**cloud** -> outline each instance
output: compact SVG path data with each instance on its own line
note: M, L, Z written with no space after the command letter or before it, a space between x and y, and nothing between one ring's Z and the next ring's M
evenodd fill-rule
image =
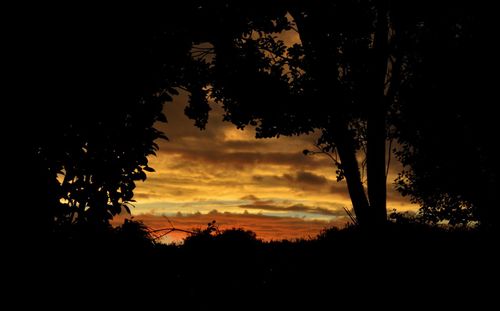
M152 195L151 193L142 193L138 192L140 193L135 193L134 195L134 199L149 199L153 196Z
M346 200L350 201L350 196L348 192L347 185L345 182L346 181L339 182L335 182L337 181L330 183L328 190L331 194L335 194L338 195Z
M253 195L246 195L242 197L241 196L240 200L258 201L260 200L260 199Z
M345 216L345 211L341 210L335 210L329 209L322 207L315 207L309 206L302 204L284 205L275 204L272 200L262 201L257 200L250 204L243 204L238 207L245 209L250 209L266 211L291 212L307 213L312 214L316 214L328 216Z
M299 171L298 173L297 171L295 178L294 178L288 175L286 175L288 179L289 178L291 177L291 180L293 180L299 183L313 185L324 185L328 183L328 179L324 176L320 175L317 175L313 173L305 171Z
M258 184L269 187L286 187L290 189L316 193L322 193L326 195L333 193L337 194L339 193L346 192L346 184L339 184L334 180L330 179L325 176L314 173L310 171L299 170L294 173L285 173L281 175L253 175L252 180ZM331 190L335 188L335 192Z
M254 167L267 164L282 166L287 166L297 168L309 168L330 167L331 165L328 161L304 156L300 151L292 152L272 152L230 151L222 148L206 149L201 149L195 150L180 148L170 147L167 149L163 149L160 153L164 152L170 154L175 154L180 156L183 161L192 162L203 163L222 166L243 167Z
M251 141L245 140L228 140L224 142L225 145L228 149L233 150L241 150L250 151L258 149L264 145L265 144L261 141L256 139Z

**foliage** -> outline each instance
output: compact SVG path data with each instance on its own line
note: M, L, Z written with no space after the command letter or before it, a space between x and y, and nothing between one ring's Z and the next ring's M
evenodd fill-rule
M26 122L32 130L29 150L33 175L33 187L39 195L33 195L34 202L28 201L26 205L32 205L33 213L45 220L45 226L85 223L106 227L109 220L115 215L123 211L129 212L136 182L145 180L148 172L155 172L148 164L148 156L155 155L158 150L157 139L166 139L165 135L153 127L156 122L167 122L161 110L164 103L179 93L175 87L181 85L184 68L190 59L191 38L186 31L185 23L189 23L189 12L187 4L171 4L150 9L132 8L124 5L122 15L105 9L82 9L76 14L43 15L47 22L41 22L33 37L37 39L44 38L46 49L35 49L33 65L34 71L33 79L39 81L33 87L33 100L42 102L32 108ZM167 7L176 12L175 16L162 14Z
M184 244L188 247L197 247L201 246L208 247L213 246L218 248L235 247L241 248L242 247L246 247L257 242L258 241L255 233L249 230L245 230L241 228L233 228L220 231L215 221L208 223L206 229L196 229L192 231L194 232L184 239Z
M277 1L267 5L242 4L234 1L199 1L198 17L203 21L211 20L212 24L206 28L198 43L208 44L210 56L199 59L205 68L203 82L188 108L189 115L199 127L203 127L209 110L207 96L222 104L225 110L225 119L240 128L255 126L257 138L298 135L320 129L322 135L316 143L319 153L330 155L337 167L338 180L346 179L355 211L362 224L380 214L385 218L385 167L386 139L396 139L399 144L393 151L405 167L396 183L397 189L422 206L422 214L428 222L445 220L453 224L479 220L486 224L495 218L493 189L499 184L491 144L494 139L494 113L489 113L486 85L491 86L485 79L490 64L495 57L490 43L494 33L490 20L479 6L471 6L467 3L419 1L367 1L305 2ZM288 47L279 35L287 32L299 35L301 42ZM476 181L472 186L459 177L465 164L468 168L468 179ZM362 151L367 158L358 164L356 156ZM368 175L359 177L359 170L363 174L366 165Z
M390 53L381 50L388 38L384 4L368 1L327 3L306 3L278 1L260 6L254 3L246 4L233 1L200 1L198 18L203 21L210 19L211 23L200 38L200 42L210 47L211 57L202 57L200 63L205 66L205 76L197 94L205 93L204 100L192 101L187 110L198 126L203 126L208 110L207 95L222 105L225 111L224 119L243 129L247 126L255 126L257 138L299 135L318 130L323 134L317 144L323 145L323 150L331 151L338 149L341 158L338 164L339 179L346 178L355 210L361 223L384 221L385 215L385 159L385 116L388 104L380 100L384 95L384 82ZM370 158L372 184L379 185L378 190L369 191L371 207L360 179L356 154L366 143L366 127L370 118L376 120L371 141L382 148L372 152ZM292 34L300 36L301 42L288 46L279 35L283 36Z
M155 241L151 233L151 229L146 226L143 222L132 220L125 219L124 223L118 227L114 228L114 234L119 244L130 247L150 247L155 245Z
M396 127L396 136L400 144L396 154L405 168L396 181L396 185L403 195L409 195L413 202L420 204L422 217L427 221L436 222L446 221L452 224L466 224L477 220L487 227L498 221L495 190L498 186L498 165L492 143L495 139L495 120L489 102L494 88L489 81L489 73L496 57L491 51L491 37L494 30L486 11L455 4L451 7L437 6L423 16L421 29L408 32L407 38L414 38L418 44L413 44L410 56L421 61L408 63L408 69L411 73L401 82L398 114L393 116L392 121Z

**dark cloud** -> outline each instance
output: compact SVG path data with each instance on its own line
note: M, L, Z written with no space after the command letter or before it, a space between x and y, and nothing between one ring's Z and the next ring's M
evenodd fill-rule
M224 142L225 146L230 149L243 150L254 150L260 147L263 147L264 143L260 140L255 139L251 141L243 140L231 140Z
M151 194L149 193L134 193L134 199L147 199L151 198Z
M240 205L239 207L243 209L248 209L268 211L293 212L316 214L328 216L345 216L345 211L341 210L333 210L321 207L313 207L302 204L297 204L285 206L276 204L272 201L268 200L269 201L254 201L253 203L249 204Z
M290 182L303 184L307 185L320 186L327 184L329 180L324 176L315 174L311 172L301 170L294 174L295 175L289 174L283 174L282 178Z
M183 161L222 165L231 165L240 167L249 166L256 166L260 164L265 164L289 166L296 168L317 168L326 166L330 167L331 165L328 161L306 157L299 151L293 153L277 152L268 152L270 153L245 151L239 152L232 152L228 151L223 148L203 149L194 150L190 149L178 148L174 146L170 146L160 151L160 153L175 154L180 155Z
M133 198L133 199L138 201L147 200L160 200L165 198L165 196L162 192L162 194L154 192L155 191L151 191L149 192L135 192ZM178 195L183 195L181 194L174 190L175 191L169 191L169 195L173 196Z
M263 182L265 180L265 176L259 175L254 175L253 177L252 175L252 180L256 181L257 182Z
M260 200L259 198L253 195L247 195L242 197L241 196L240 200L258 201Z
M295 173L287 173L280 175L253 175L252 180L260 185L270 187L288 187L292 189L298 189L304 191L322 193L326 194L331 193L347 195L347 189L345 183L339 183L324 176L316 174L312 172L303 170L300 170Z
M326 208L318 207L311 207L301 204L296 204L286 208L290 211L302 212L318 214L334 216L345 216L345 211L343 210L331 210Z
M329 191L330 193L339 195L345 198L346 199L350 199L349 193L348 192L347 185L345 182L345 181L338 182L334 181L335 182L330 183Z
M296 180L301 183L309 184L314 185L323 185L325 184L329 181L326 177L309 172L305 171L299 171L296 175Z

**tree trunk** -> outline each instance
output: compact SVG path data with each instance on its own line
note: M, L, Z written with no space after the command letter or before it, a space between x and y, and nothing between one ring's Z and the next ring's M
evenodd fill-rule
M386 82L388 58L388 43L389 29L387 13L388 11L387 0L380 0L377 15L377 22L374 40L374 56L372 68L373 90L373 104L369 106L369 114L367 122L367 178L368 196L374 224L381 224L385 222L387 218L386 197L387 197L386 182L386 164L385 151L387 133L386 132L386 115L387 111L386 92Z
M347 130L347 125L342 126L337 123L333 130L335 134L337 150L341 161L341 167L345 177L354 211L359 225L364 226L368 226L372 221L370 213L370 206L367 198L365 192L361 178L359 166L356 156L356 151L354 147L354 142L349 134Z
M387 218L386 199L386 168L385 145L386 139L385 116L384 110L371 112L368 122L367 147L367 181L368 195L370 206L370 211L372 215L374 224L380 224L385 222Z
M386 136L385 120L386 108L384 91L385 87L385 79L387 68L387 39L388 33L386 0L382 0L375 38L374 53L374 64L371 71L373 75L371 79L375 82L373 95L374 103L370 109L368 121L368 150L367 157L368 199L361 179L359 163L356 158L356 152L354 139L348 129L348 124L340 119L333 122L332 130L339 155L343 172L346 180L353 207L358 223L364 227L372 227L385 222L387 217L386 206L385 146ZM311 74L319 79L319 89L326 93L320 98L327 98L327 94L337 91L342 93L342 88L338 86L337 76L330 74L336 70L336 56L326 49L315 49L311 46L322 47L327 45L322 44L321 29L319 24L308 24L301 13L303 9L302 4L296 3L290 10L299 30L300 37L305 49L307 57L312 58ZM322 15L322 11L314 11L316 18Z

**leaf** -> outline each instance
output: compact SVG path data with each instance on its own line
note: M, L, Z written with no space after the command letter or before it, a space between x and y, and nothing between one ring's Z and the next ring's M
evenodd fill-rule
M157 137L160 139L166 140L166 141L170 140L168 138L164 133L161 132L157 134Z
M122 206L129 215L131 214L131 211L127 204L123 204Z
M159 113L157 116L156 120L160 122L162 122L166 123L167 121L167 119L164 113Z
M145 173L143 172L145 171L140 171L137 175L137 179L139 179L143 181L145 181L147 177Z
M179 93L177 89L173 88L167 88L167 92L170 93L170 94L176 96L174 95L179 95Z
M154 172L156 171L152 168L148 166L147 166L142 169L145 171L150 172Z
M169 102L173 101L173 99L169 94L165 93L164 93L160 95L159 99L164 102Z

